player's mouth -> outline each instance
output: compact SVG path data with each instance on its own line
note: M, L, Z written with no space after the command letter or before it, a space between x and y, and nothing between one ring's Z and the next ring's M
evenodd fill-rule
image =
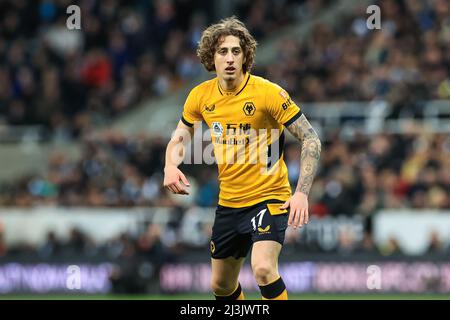
M233 73L235 70L235 68L233 67L228 67L224 70L228 73Z

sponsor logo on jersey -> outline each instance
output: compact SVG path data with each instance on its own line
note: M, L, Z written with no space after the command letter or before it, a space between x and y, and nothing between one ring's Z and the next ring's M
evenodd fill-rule
M251 125L250 123L238 123L240 124L234 123L227 123L226 126L226 134L229 135L234 135L238 134L239 135L248 134L250 133Z

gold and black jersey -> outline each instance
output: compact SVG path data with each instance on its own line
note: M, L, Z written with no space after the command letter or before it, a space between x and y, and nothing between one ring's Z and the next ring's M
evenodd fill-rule
M206 81L192 89L185 103L182 118L184 124L191 126L197 121L205 121L211 132L211 137L214 148L214 155L218 166L220 187L219 204L223 206L236 208L250 206L268 199L277 199L285 202L291 195L291 190L288 179L287 168L283 159L284 127L289 125L301 116L300 108L292 101L287 92L277 85L263 78L246 73L244 79L237 89L231 91L227 91L221 88L217 78Z

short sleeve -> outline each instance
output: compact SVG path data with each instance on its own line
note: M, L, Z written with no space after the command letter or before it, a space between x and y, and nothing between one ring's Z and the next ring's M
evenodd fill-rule
M288 126L300 117L302 113L299 106L296 105L292 100L289 95L284 89L277 85L273 83L269 83L266 94L266 106L269 113L278 123Z
M202 116L200 112L199 105L199 99L197 94L196 93L196 88L195 88L193 89L192 89L187 98L185 102L181 119L184 124L190 127L192 127L196 121L202 121Z

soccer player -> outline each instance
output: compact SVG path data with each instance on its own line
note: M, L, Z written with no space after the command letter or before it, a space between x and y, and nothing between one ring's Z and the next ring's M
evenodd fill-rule
M164 186L175 194L188 194L189 182L178 168L188 142L201 121L205 121L210 129L219 172L220 192L211 239L212 292L217 299L243 299L244 295L238 280L239 272L251 247L251 264L254 276L264 299L288 299L286 287L278 271L278 260L288 225L296 228L308 224L308 195L318 166L321 149L321 143L316 133L300 109L280 86L250 73L255 58L256 42L243 23L233 16L222 20L204 30L197 51L201 62L207 70L216 74L216 78L204 82L192 89L186 100L181 118L166 151ZM287 168L283 159L284 127L301 142L300 174L297 186L293 195L288 180ZM254 161L254 156L262 151L264 161ZM242 156L236 161L228 161L235 159L236 153Z

